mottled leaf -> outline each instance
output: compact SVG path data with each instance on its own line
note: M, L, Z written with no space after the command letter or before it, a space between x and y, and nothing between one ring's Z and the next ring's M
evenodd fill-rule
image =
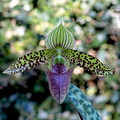
M70 63L77 65L84 68L84 69L92 72L93 73L100 75L109 75L113 74L114 70L113 72L113 69L112 69L98 60L98 59L90 55L86 54L82 52L80 52L76 50L75 50L65 49L67 50L63 50L63 53L66 58L70 61Z
M92 105L89 101L85 95L79 88L72 84L70 84L69 91L67 95L67 97L77 110L80 114L82 116L83 120L102 120L100 116Z
M7 69L2 73L11 74L20 72L24 72L22 71L26 70L36 67L38 65L45 63L47 63L50 58L51 60L52 55L53 56L55 52L55 50L50 49L46 49L44 50L36 51L23 56L24 57L22 57L18 59Z

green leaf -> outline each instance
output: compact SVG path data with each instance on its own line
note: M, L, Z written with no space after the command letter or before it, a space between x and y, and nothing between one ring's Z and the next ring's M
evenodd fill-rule
M24 57L22 57L18 59L7 69L2 73L11 74L20 72L24 72L22 71L27 70L35 67L41 64L46 63L50 60L48 59L52 59L50 58L55 54L55 50L50 49L46 49L44 50L36 51L23 56Z
M84 68L84 69L92 72L93 73L100 75L112 75L114 71L112 71L114 70L101 62L96 58L92 56L76 50L66 49L67 50L63 50L63 53L66 58L70 61L70 63L77 65Z
M88 100L84 93L77 87L75 85L71 84L70 85L69 91L67 97L77 110L80 114L83 119L86 120L102 120L100 116L92 105Z

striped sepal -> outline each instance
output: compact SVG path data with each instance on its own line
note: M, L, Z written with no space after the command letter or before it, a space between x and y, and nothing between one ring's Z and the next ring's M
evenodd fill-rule
M113 69L112 69L101 62L96 58L90 55L86 54L85 53L74 50L67 49L69 50L63 50L63 52L66 58L72 63L84 68L84 69L92 72L93 73L100 75L109 75L113 74L114 70L113 72Z
M51 49L52 48L57 48L72 49L74 47L75 43L75 41L72 35L62 24L62 23L52 31L48 36L45 41L45 46L46 44L47 48Z
M24 72L22 71L26 70L36 67L36 66L41 64L43 63L47 63L50 58L54 55L55 51L56 50L46 49L44 50L36 51L23 56L24 57L22 57L18 59L7 69L2 73L11 74L20 72Z

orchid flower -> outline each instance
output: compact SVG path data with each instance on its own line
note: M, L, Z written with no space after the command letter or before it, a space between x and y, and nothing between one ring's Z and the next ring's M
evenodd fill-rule
M10 74L18 73L35 67L39 65L44 64L45 66L44 68L48 79L50 91L54 99L60 104L64 101L69 90L70 81L73 71L75 65L76 67L76 65L84 68L84 69L89 71L98 75L112 75L114 70L101 62L96 58L92 56L76 50L72 50L75 46L75 41L71 33L66 29L62 23L60 23L48 36L45 41L45 46L46 44L47 49L45 49L37 51L27 54L20 58L15 61L10 67L6 69L3 73Z

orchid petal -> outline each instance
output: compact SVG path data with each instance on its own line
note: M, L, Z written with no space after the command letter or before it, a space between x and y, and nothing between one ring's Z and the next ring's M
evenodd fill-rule
M64 55L70 62L71 63L79 66L84 68L84 69L92 72L93 73L100 75L112 75L114 71L112 71L114 70L101 62L96 58L90 55L86 54L85 53L74 50L66 49L67 50L63 50Z
M20 58L15 61L10 67L6 69L3 73L10 74L21 72L24 72L22 71L26 70L36 67L38 65L48 62L49 59L54 55L55 51L56 50L46 49L44 50L36 51L23 56L23 57Z

